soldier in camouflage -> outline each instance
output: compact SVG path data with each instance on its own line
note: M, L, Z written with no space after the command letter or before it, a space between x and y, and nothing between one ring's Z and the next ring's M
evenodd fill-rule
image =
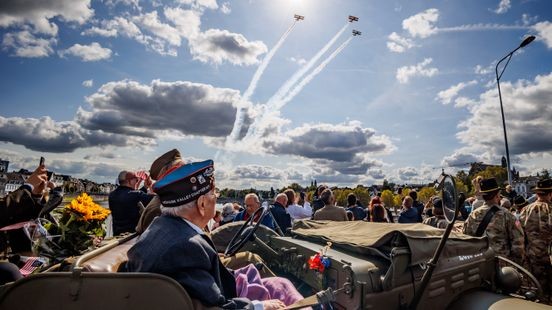
M537 195L537 201L526 207L522 210L520 217L520 221L525 232L527 243L527 253L526 262L531 272L539 281L544 292L545 302L552 303L552 266L550 248L552 241L552 179L545 179L538 182L534 191Z
M424 219L423 224L426 224L437 228L444 229L445 229L448 223L447 222L444 216L443 209L442 200L438 197L433 197L431 200L432 206L433 204L432 213L434 215L428 218Z
M494 215L490 220L483 234L487 236L489 241L489 246L494 250L497 255L503 256L511 259L520 264L523 262L524 254L524 235L523 230L515 225L515 218L510 212L499 205L501 198L499 194L500 190L496 181L493 177L489 179L481 179L480 186L481 193L485 202L482 206L471 212L464 225L463 232L469 235L475 236L480 224L489 210L494 206L498 208Z

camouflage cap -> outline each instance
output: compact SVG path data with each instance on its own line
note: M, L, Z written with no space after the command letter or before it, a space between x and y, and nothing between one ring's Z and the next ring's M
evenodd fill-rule
M547 179L543 179L537 182L537 186L534 189L535 192L540 193L545 193L552 192L552 179L548 179L547 177Z
M173 149L157 158L152 164L150 168L150 175L152 179L157 180L162 169L167 165L174 161L182 158L180 153L177 149Z

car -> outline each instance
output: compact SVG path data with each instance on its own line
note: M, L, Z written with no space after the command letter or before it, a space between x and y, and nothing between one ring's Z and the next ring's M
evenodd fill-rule
M489 246L486 237L472 237L451 231L456 217L456 196L453 180L443 190L443 200L448 207L449 228L443 230L420 224L398 224L372 223L360 221L340 222L305 220L296 222L289 236L283 236L251 220L227 224L213 231L212 236L218 250L230 256L241 250L248 250L261 256L269 268L278 275L290 279L304 296L312 296L311 305L330 303L333 309L488 309L494 307L522 307L526 309L548 309L548 306L530 301L539 298L540 288L533 276L521 267L506 258L497 257ZM119 272L126 259L126 252L137 239L135 234L113 239L96 249L77 258L2 287L0 291L0 309L100 309L104 310L139 309L205 309L203 305L190 297L184 288L171 278L157 274ZM269 216L269 210L260 207L261 216Z

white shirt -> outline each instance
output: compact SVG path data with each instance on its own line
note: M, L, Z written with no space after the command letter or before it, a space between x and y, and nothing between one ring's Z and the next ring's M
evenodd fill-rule
M310 205L310 203L306 202L305 201L304 206L296 205L298 204L289 205L286 209L287 212L293 220L297 220L302 219L311 218L312 214L312 209Z

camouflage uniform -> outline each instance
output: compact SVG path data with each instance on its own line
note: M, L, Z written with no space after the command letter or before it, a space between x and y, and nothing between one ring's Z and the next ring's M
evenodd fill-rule
M445 229L448 223L444 217L445 216L434 216L424 219L423 224L426 224L437 228L444 229Z
M552 264L548 247L552 241L552 204L541 201L537 201L522 210L520 220L525 231L527 242L527 263L531 272L539 281L543 289L545 296L549 302L552 295Z
M522 263L524 255L524 235L523 230L515 225L515 217L507 210L497 205L498 209L490 221L486 229L485 234L488 238L490 247L494 250L496 254L513 260L518 263ZM466 234L474 236L480 224L488 211L492 206L485 202L485 204L477 209L471 212L468 218L465 222L463 230L464 234Z

